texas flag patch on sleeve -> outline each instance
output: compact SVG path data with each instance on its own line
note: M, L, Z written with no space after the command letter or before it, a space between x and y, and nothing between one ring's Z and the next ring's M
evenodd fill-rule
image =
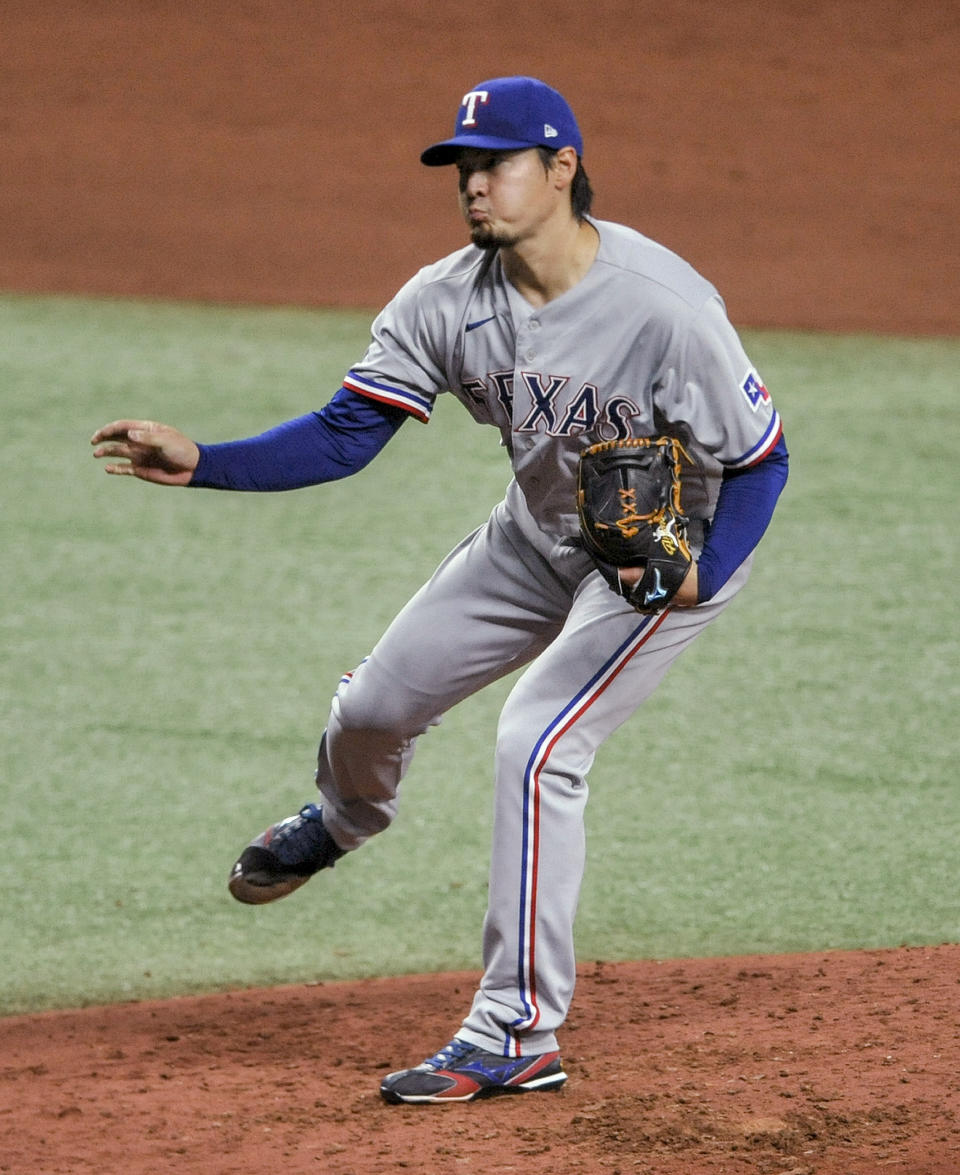
M752 411L756 412L759 406L770 402L770 395L757 372L752 369L746 374L741 384L741 389L751 407Z

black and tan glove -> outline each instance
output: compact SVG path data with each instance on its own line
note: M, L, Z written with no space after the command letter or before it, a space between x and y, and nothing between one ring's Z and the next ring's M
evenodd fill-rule
M595 561L611 588L642 613L656 613L666 608L686 577L693 558L687 540L688 521L680 509L682 457L690 461L678 440L668 437L647 437L595 444L582 452L579 459L577 504L582 545ZM622 582L620 568L643 567L642 577L633 585Z

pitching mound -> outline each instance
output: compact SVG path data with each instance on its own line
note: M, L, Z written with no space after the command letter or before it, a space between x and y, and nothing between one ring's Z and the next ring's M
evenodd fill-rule
M382 1073L420 1060L447 1039L469 1002L477 976L460 974L303 986L17 1017L1 1021L0 1171L24 1175L98 1172L246 1175L251 1171L369 1175L396 1171L586 1173L609 1171L645 1175L871 1175L888 1169L904 1175L954 1175L960 1167L960 1078L956 1061L960 945L902 950L591 965L582 968L574 1010L562 1039L570 1080L560 1093L521 1096L450 1107L390 1107L376 1093Z

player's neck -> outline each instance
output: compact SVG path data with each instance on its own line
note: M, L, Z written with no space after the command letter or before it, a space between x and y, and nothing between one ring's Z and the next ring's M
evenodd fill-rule
M569 219L555 226L545 226L545 230L511 248L503 248L500 253L504 275L530 305L542 306L558 297L580 282L591 267L599 247L599 234L589 222Z

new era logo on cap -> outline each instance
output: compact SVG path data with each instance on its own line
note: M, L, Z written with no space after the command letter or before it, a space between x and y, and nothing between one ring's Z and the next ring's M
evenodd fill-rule
M453 137L428 147L421 155L422 163L432 166L454 163L462 149L515 150L537 146L548 146L553 149L571 145L580 156L583 150L581 135L571 108L560 93L535 77L514 76L493 79L479 84L464 95L459 108Z

